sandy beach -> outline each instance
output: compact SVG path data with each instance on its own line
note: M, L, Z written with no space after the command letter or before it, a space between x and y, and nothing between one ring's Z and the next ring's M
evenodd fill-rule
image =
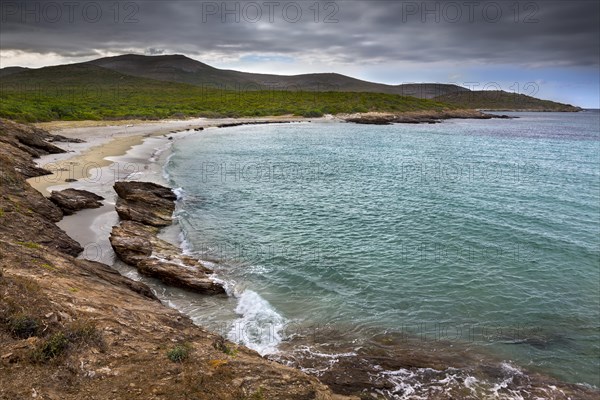
M46 155L36 160L37 165L48 170L53 174L29 179L30 185L47 197L52 190L62 190L68 188L87 190L104 197L103 206L97 209L81 210L73 215L65 216L57 225L82 246L85 251L78 257L111 265L124 275L137 280L144 280L135 269L119 262L116 258L108 239L112 226L118 223L113 186L116 180L132 179L165 184L162 174L162 167L168 155L167 149L181 134L202 134L202 130L228 124L271 122L293 122L306 120L298 117L287 116L281 117L246 119L203 119L151 121L80 121L76 122L64 121L37 124L37 126L68 138L83 139L85 143L57 143L66 153ZM171 229L166 229L165 239L177 244L178 234Z
M278 117L236 119L232 118L222 119L208 119L204 118L181 120L145 121L137 120L113 121L59 121L35 124L40 128L45 129L54 134L58 134L70 138L83 139L85 143L59 143L59 147L64 148L68 153L48 155L36 160L39 166L50 171L51 175L33 178L27 180L33 187L45 195L49 195L48 189L54 186L63 186L67 183L86 178L92 174L94 169L106 167L114 163L106 157L125 155L130 148L143 143L144 139L152 137L166 136L178 132L213 127L224 124L268 122L287 122L304 121L302 117L284 116Z
M36 160L38 165L52 171L52 175L29 179L29 183L47 197L51 191L69 188L86 190L104 197L103 206L96 209L86 209L64 217L56 225L81 245L85 250L77 257L110 265L123 276L148 285L162 302L186 314L198 307L217 315L223 324L236 318L235 312L236 298L229 296L224 298L191 294L182 289L166 286L154 279L141 275L136 268L121 262L116 256L109 240L112 229L120 221L115 209L116 195L112 186L118 180L136 180L168 185L163 176L163 167L169 155L169 147L183 135L202 135L200 127L214 129L224 124L268 122L302 122L308 119L292 117L241 119L205 119L151 122L107 125L87 122L79 124L57 122L52 124L52 133L71 138L84 139L86 143L56 143L60 147L67 149L68 153L48 155ZM161 232L160 237L173 244L180 245L180 228L176 223ZM65 179L77 179L73 182L66 182ZM44 123L44 129L51 129Z

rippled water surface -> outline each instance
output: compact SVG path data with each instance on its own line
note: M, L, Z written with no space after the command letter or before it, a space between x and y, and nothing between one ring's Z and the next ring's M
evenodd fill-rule
M227 281L235 295L226 329L229 336L265 352L275 351L281 341L309 326L337 326L357 336L393 333L429 341L471 345L472 349L569 382L599 385L599 284L600 164L599 113L588 112L575 114L524 113L511 120L454 120L435 125L366 126L340 123L304 123L212 129L177 140L166 169L172 184L183 189L178 214L188 247L203 258L213 260L220 279ZM211 324L210 306L196 318Z

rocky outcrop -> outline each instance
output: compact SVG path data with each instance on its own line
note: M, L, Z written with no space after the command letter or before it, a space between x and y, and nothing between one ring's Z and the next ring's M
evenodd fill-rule
M14 170L25 178L31 178L51 174L50 172L36 166L32 159L43 155L60 153L64 153L65 151L48 142L53 136L42 130L32 127L15 123L4 119L0 119L0 144L2 148L0 155L4 155L6 159L1 165L7 166L7 170Z
M116 205L118 213L124 221L117 226L113 227L110 238L110 242L118 257L124 262L137 268L140 273L156 278L168 285L182 288L199 293L208 294L225 294L223 286L213 281L208 277L213 272L197 260L183 254L179 248L157 237L160 228L171 223L176 197L170 189L153 183L141 182L117 182L114 187L119 197Z
M71 189L72 188L59 191L52 191L49 199L61 209L64 215L70 215L82 209L94 208L98 208L102 206L101 200L104 200L104 198L91 192L85 190Z
M116 204L116 209L119 216L122 220L129 220L156 227L163 227L172 224L172 216L175 206L176 195L168 188L149 182L118 182L113 186L119 197Z
M230 342L196 325L188 317L155 301L143 285L112 273L104 265L75 259L56 251L25 248L0 239L0 337L2 341L0 356L0 399L97 400L122 399L174 400L187 399L212 400L268 399L279 400L329 400L345 398L334 394L322 383L298 370L264 359L256 352ZM31 321L32 330L19 337L5 321L18 320ZM182 355L179 362L173 361L173 353Z
M238 122L234 122L218 124L216 127L219 128L224 128L241 126L248 125L257 125L274 124L291 123L291 121L285 121L281 120L283 121L252 121Z
M505 115L498 115L486 114L476 110L460 110L427 111L417 112L408 112L395 114L379 113L368 113L348 116L343 119L347 122L360 124L377 125L388 125L397 123L410 124L420 124L424 123L433 124L442 122L444 120L456 118L463 119L490 119L495 118L506 119L513 118Z
M75 138L71 138L60 135L49 135L48 141L50 142L54 142L75 143L84 143L85 141L81 139Z
M125 262L136 267L140 273L160 280L168 285L182 288L199 293L210 294L225 294L224 288L207 277L212 271L203 266L199 261L181 254L180 250L174 246L156 237L159 228L146 226L132 221L124 221L118 226L114 227L110 237L110 242L118 257Z
M55 205L27 183L24 179L47 174L48 172L35 166L32 157L45 154L62 151L54 146L49 144L45 140L49 135L44 131L0 119L0 239L5 238L18 242L25 246L36 248L42 246L75 256L83 250L81 246L53 223L63 218L63 212Z
M33 157L39 157L43 155L65 153L65 151L51 143L51 141L61 141L60 137L52 135L45 131L31 126L19 124L8 120L2 119L0 122L0 141L8 144L31 155Z

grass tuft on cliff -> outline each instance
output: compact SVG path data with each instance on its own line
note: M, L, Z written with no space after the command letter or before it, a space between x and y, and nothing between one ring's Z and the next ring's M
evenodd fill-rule
M99 330L97 330L95 323L88 321L76 321L61 328L61 330L49 335L32 351L31 356L32 362L39 363L47 362L64 354L70 349L74 349L78 347L92 346L103 351L105 350L105 344L102 336Z
M191 352L191 346L186 343L177 345L169 350L167 353L167 357L173 362L180 363L188 359Z
M45 362L57 357L63 353L67 349L69 345L69 341L67 337L61 332L57 332L42 342L32 353L31 357L33 362Z

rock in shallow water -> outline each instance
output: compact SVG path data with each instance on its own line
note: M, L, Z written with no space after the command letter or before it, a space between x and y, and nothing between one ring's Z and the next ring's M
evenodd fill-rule
M177 247L156 237L159 229L131 221L124 221L118 226L113 227L110 238L111 245L120 259L128 264L135 266L142 274L156 278L168 285L179 287L200 293L211 294L224 294L225 290L222 286L210 279L207 274L213 272L206 268L198 261L190 257L183 255Z
M172 217L175 207L174 201L178 198L170 189L153 183L145 182L118 182L113 186L119 197L116 204L116 209L119 216L122 220L130 220L157 227L163 227L172 224Z
M119 226L113 227L110 238L110 242L118 257L123 261L137 268L142 274L156 278L168 285L179 287L200 293L211 294L225 294L224 287L212 280L207 276L213 272L197 260L183 254L180 248L156 237L160 228L172 224L172 216L175 206L176 195L168 188L153 183L143 182L117 182L114 187L119 197L116 204L117 211L122 220Z

